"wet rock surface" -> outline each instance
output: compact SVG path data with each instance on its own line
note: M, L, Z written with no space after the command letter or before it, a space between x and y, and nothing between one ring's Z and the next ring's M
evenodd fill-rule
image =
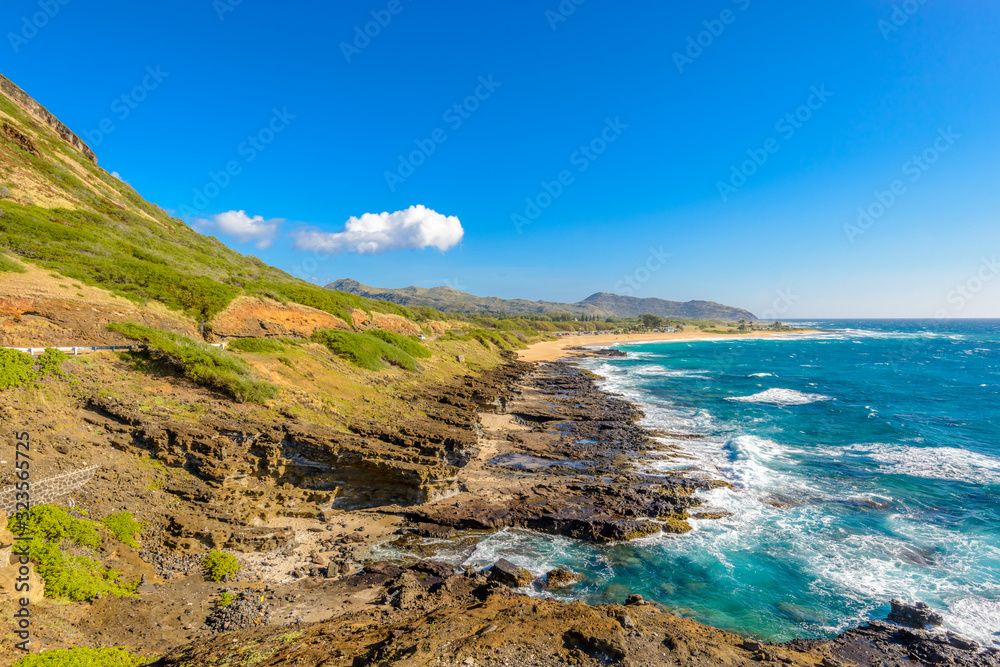
M786 645L806 650L821 649L830 652L829 665L883 665L887 667L908 667L914 665L959 665L973 667L1000 667L1000 649L981 650L979 645L950 633L941 633L901 626L888 621L874 620L861 627L849 630L833 640L796 640Z
M891 610L887 618L889 621L912 628L923 628L927 626L940 626L944 620L942 616L932 611L926 603L918 602L911 604L895 599L890 600Z
M625 351L614 348L595 348L584 346L575 346L564 349L568 352L580 352L585 353L576 355L578 357L595 357L618 358L623 358L628 356Z
M552 570L546 574L544 583L545 587L550 590L557 590L570 587L578 583L584 579L583 575L572 571L567 568L560 567Z
M515 588L529 586L534 579L533 575L526 569L518 566L505 559L500 559L490 568L488 577L490 581L494 581Z
M634 474L630 462L633 456L664 447L653 439L654 434L636 424L644 414L634 405L598 389L593 375L567 363L543 363L520 382L504 408L524 428L506 433L505 453L490 461L501 480L506 471L521 473L520 480L535 478L539 482L522 484L504 494L462 494L410 509L405 515L421 524L434 524L460 530L486 530L507 527L521 527L597 543L625 541L662 532L681 533L690 530L688 511L703 504L693 492L724 484L705 480L670 479Z

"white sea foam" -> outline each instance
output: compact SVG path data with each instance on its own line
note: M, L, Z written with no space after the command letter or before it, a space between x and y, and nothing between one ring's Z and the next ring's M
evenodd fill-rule
M839 632L885 612L887 600L892 597L926 601L945 615L945 628L988 646L1000 639L1000 591L995 572L1000 552L988 539L957 534L954 529L892 507L870 511L885 512L886 532L869 530L844 518L836 509L853 500L893 501L884 495L875 495L847 479L828 482L801 474L795 463L803 456L827 455L842 462L854 458L881 466L880 472L936 479L955 479L979 484L1000 482L1000 459L957 449L913 446L917 439L903 444L858 444L847 448L816 446L800 449L773 439L738 431L703 410L678 405L638 387L634 376L616 373L620 368L610 364L594 371L608 378L601 385L640 403L647 416L642 425L678 432L709 434L707 438L672 441L695 458L649 462L654 469L694 468L729 480L734 486L697 493L705 510L723 510L730 514L718 520L692 521L693 530L682 536L664 534L642 541L651 558L685 558L709 568L719 563L738 580L746 568L746 553L796 562L794 568L813 579L809 587L818 600L848 601L828 622L810 625L810 632ZM770 389L751 396L732 397L728 400L779 405L801 405L834 398L786 389ZM879 414L873 406L866 406L870 417ZM546 567L557 559L541 558ZM600 587L603 572L593 582ZM929 558L925 563L912 554Z
M667 377L708 379L705 374L710 371L698 369L670 369L658 364L649 364L636 367L631 367L628 372L633 376L650 377Z
M774 374L770 373L762 372L760 373L754 373L749 375L748 377L774 377Z
M835 399L821 394L811 394L783 388L773 388L749 396L735 397L729 397L725 400L753 403L765 403L783 406L803 405L815 402Z
M948 611L945 615L945 627L964 637L977 639L985 647L1000 646L1000 600L991 600L974 597L967 597L948 602Z
M1000 458L988 456L958 448L946 447L915 447L882 443L856 444L842 450L848 453L867 457L883 465L885 473L932 479L955 480L978 484L991 484L1000 483Z

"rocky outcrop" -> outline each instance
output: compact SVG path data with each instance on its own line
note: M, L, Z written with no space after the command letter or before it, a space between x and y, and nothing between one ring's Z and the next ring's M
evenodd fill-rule
M570 587L580 582L584 579L583 575L572 571L566 568L561 567L552 570L547 573L545 577L545 587L549 590L557 590Z
M890 602L891 610L887 618L889 621L912 628L922 629L928 626L940 626L944 619L940 614L933 612L926 603L920 602L909 604L893 598Z
M643 414L634 405L597 389L593 375L563 362L538 365L516 386L497 396L477 395L476 400L483 409L509 414L523 428L505 433L508 452L491 460L501 476L513 470L521 477L540 476L537 484L519 483L508 491L486 494L467 492L404 512L415 521L445 526L459 530L486 530L507 527L521 527L597 543L621 542L662 532L679 533L690 530L688 510L702 505L693 492L718 487L724 482L655 478L631 473L628 461L633 455L664 446L653 441L652 433L637 425Z
M0 288L0 345L7 347L54 347L128 345L135 343L124 336L107 330L108 322L131 321L197 338L197 330L177 317L160 312L156 309L137 307L133 304L125 303L119 306L103 305L62 299L30 298L5 294L15 290L21 276L5 274L4 280L11 283Z
M350 330L350 326L341 319L330 314L310 307L293 303L284 303L261 297L242 296L236 298L212 320L212 332L217 339L224 340L248 337L308 337L318 329L329 329Z
M488 577L489 581L497 582L514 588L525 587L531 584L534 579L533 575L526 569L516 565L505 559L500 559L490 568Z
M23 150L39 157L39 151L34 141L29 137L5 122L0 127L0 133L9 140Z
M827 667L941 665L992 667L1000 664L997 650L979 651L976 645L949 634L939 635L877 621L834 638L773 644L748 639L671 614L633 594L624 603L593 606L578 602L570 604L518 595L514 589L531 580L519 567L501 560L488 570L459 574L447 564L419 561L406 567L380 561L368 564L361 573L338 580L337 585L354 592L365 590L381 591L380 604L315 623L252 629L196 641L165 656L160 664L167 667L222 663L235 655L265 655L272 667L348 667L384 664L412 665L639 666L681 665L688 667L783 665L791 667ZM237 629L240 616L234 613L232 629Z
M441 525L461 530L487 530L508 527L521 527L596 543L606 543L626 541L662 532L684 532L691 529L686 522L688 509L700 505L701 501L692 495L694 488L689 482L646 484L624 487L621 481L610 483L576 484L540 484L506 499L493 500L462 494L404 511L406 515L416 521Z
M169 467L183 468L204 481L203 487L170 489L173 494L224 504L231 513L246 520L265 521L275 516L311 517L335 502L338 509L425 503L457 492L457 468L474 451L477 401L497 396L504 386L526 370L527 365L511 364L478 375L459 378L451 385L416 390L407 398L427 416L400 424L360 421L350 425L351 433L294 419L276 421L245 418L239 421L210 415L194 422L172 420L140 412L130 400L99 395L88 398L89 422L106 429L115 448L139 455L153 455Z
M826 667L842 667L875 664L886 667L910 667L914 665L944 665L978 667L1000 667L1000 649L995 648L984 650L975 642L969 641L951 633L939 633L901 626L887 621L874 620L860 627L849 630L832 640L795 640L786 645L799 650L820 650L829 654L822 664Z
M414 323L402 316L387 313L369 312L355 309L351 313L353 327L359 330L376 329L382 329L406 335L418 335L422 332Z
M98 159L92 149L50 112L5 76L0 75L0 91L7 96L27 112L50 127L54 131L68 144L80 152L90 160L96 164Z
M257 596L245 591L229 592L231 599L228 603L217 607L206 619L205 624L212 630L216 632L225 632L253 628L268 624L269 619L269 606L260 598L264 596Z

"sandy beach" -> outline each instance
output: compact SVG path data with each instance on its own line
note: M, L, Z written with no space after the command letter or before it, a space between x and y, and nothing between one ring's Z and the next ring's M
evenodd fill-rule
M528 361L551 361L561 358L581 354L581 351L567 349L582 346L605 346L621 342L698 340L711 339L725 340L736 338L761 338L816 333L814 329L803 329L802 330L771 332L767 331L751 332L740 334L726 334L708 333L699 331L659 332L635 334L603 334L591 335L587 334L564 336L554 341L545 341L533 344L518 353L521 360Z

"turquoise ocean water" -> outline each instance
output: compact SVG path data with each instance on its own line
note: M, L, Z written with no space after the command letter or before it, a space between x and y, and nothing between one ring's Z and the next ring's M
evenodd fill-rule
M486 566L502 555L540 574L560 564L587 574L586 582L558 597L593 602L620 601L627 592L638 592L698 621L772 640L829 636L871 618L885 618L891 596L924 601L945 612L945 627L989 646L1000 642L1000 321L870 321L810 322L826 332L795 337L624 345L628 358L592 359L584 364L604 378L603 386L640 404L646 413L645 426L705 438L675 440L691 458L649 457L640 464L647 471L686 470L731 482L734 488L701 493L707 508L728 512L728 518L692 522L696 529L684 535L666 535L621 545L599 547L519 530L504 530L481 542L466 562Z

